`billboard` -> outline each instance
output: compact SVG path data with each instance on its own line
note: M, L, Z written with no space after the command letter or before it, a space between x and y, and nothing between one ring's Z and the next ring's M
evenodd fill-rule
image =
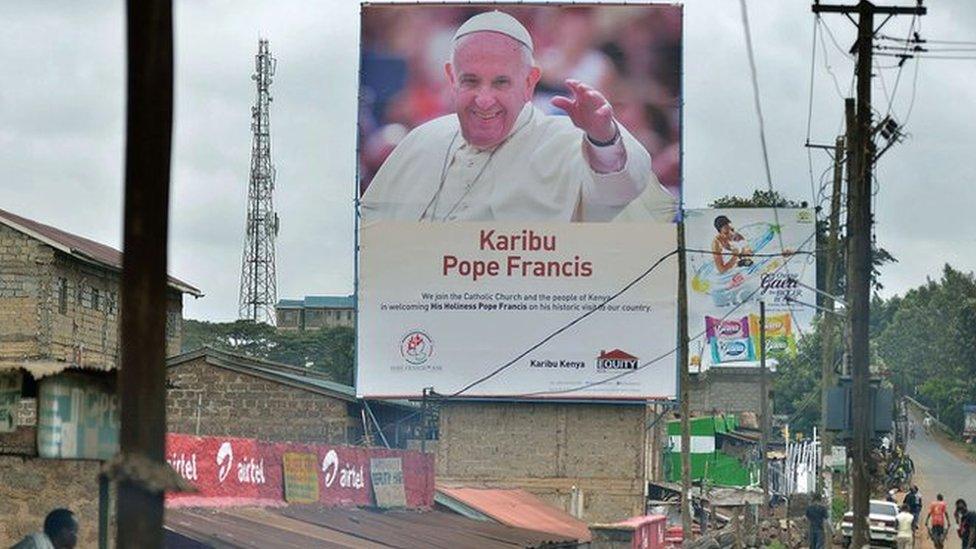
M517 5L368 5L363 6L359 136L357 393L374 398L415 397L428 387L440 394L468 397L597 398L674 398L674 361L648 360L674 348L676 276L674 216L679 192L681 6ZM650 265L663 258L660 265L644 276Z
M689 333L692 343L691 355L698 355L703 368L720 364L754 363L760 359L759 336L760 332L759 301L766 302L766 356L775 358L796 353L797 338L813 329L816 280L816 225L813 210L805 208L731 208L687 210Z

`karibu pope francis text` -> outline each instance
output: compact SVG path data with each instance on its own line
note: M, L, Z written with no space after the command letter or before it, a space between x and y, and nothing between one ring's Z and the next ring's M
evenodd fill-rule
M593 273L592 263L575 255L570 259L543 260L527 259L519 255L507 255L499 260L471 259L460 258L455 255L444 255L442 261L442 275L469 278L476 282L479 278L504 276L513 277L555 278L590 277ZM553 235L539 234L532 230L525 230L512 234L498 234L494 229L482 229L479 234L479 250L487 251L557 252L557 237Z

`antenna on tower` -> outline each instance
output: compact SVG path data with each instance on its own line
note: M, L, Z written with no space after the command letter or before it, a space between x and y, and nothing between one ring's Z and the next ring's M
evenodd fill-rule
M248 191L246 232L240 283L239 318L275 324L276 287L275 242L279 227L279 220L273 205L273 193L275 182L275 171L271 155L270 122L270 88L276 65L276 59L271 56L267 40L260 39L258 52L255 58L256 73L252 75L257 91L255 104L251 110L252 147Z

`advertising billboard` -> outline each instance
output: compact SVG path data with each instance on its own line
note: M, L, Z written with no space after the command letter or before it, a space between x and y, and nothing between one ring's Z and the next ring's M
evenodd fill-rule
M689 335L692 341L691 355L698 355L703 369L715 364L754 363L760 359L759 335L760 331L759 301L766 303L766 356L775 358L796 353L797 338L813 329L816 280L816 224L813 210L804 208L730 208L688 210L685 217L688 237L688 273Z
M363 6L359 138L357 390L361 396L392 398L420 396L425 388L460 397L608 399L674 398L674 360L647 360L674 348L676 275L674 218L679 190L681 6L523 5L367 5Z

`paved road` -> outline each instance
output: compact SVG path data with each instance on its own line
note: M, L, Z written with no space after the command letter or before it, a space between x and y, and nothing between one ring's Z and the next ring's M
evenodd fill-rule
M926 508L938 493L942 493L949 506L950 515L956 498L964 498L972 508L976 503L976 463L959 458L925 433L919 417L915 417L916 438L909 441L908 452L916 465L915 483L919 486ZM956 549L960 547L960 541L954 530L954 522L946 548ZM923 547L931 546L924 542ZM923 513L927 513L927 508Z

